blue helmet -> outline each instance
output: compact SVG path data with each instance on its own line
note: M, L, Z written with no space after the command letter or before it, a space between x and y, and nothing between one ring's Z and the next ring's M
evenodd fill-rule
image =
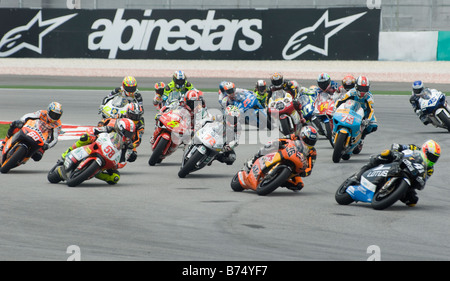
M420 95L422 92L424 88L424 85L422 81L420 80L416 80L418 81L414 81L412 85L412 89L414 94L416 95Z

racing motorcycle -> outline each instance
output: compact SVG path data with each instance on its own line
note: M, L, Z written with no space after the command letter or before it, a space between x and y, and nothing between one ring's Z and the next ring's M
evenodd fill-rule
M321 92L317 97L314 103L314 116L312 117L312 121L318 129L318 133L325 136L329 140L331 141L333 124L331 121L333 116L334 104L332 97L330 97L328 93Z
M224 129L222 122L210 122L203 125L203 127L196 131L192 140L184 151L180 171L179 169L178 175L180 178L184 178L190 173L201 169L208 165L210 165L223 148L224 144L222 130Z
M125 116L127 108L126 107L129 102L127 99L119 95L117 96L116 96L110 100L105 104L100 106L99 110L99 114L101 114L103 119L104 118L117 118L121 116Z
M288 135L294 133L299 134L301 127L301 118L296 109L295 111L292 95L288 93L283 90L276 90L272 95L268 102L267 112L270 117L271 121L273 117L277 117L279 120L279 128L280 132L284 135Z
M332 156L333 163L339 163L341 158L345 160L349 160L352 153L356 154L360 152L357 147L361 142L362 133L365 128L362 122L364 115L364 111L360 104L353 100L347 100L346 102L341 104L336 110L333 116L333 138L334 150Z
M121 168L125 165L120 163L122 152L120 138L119 134L115 133L100 133L97 138L96 141L89 145L83 146L73 150L67 154L64 160L58 160L55 166L48 173L47 178L50 183L58 183L64 180L69 187L74 187L79 185L85 181L92 178L99 173L105 170Z
M432 90L425 90L424 96L420 98L419 103L421 111L426 114L431 121L432 124L436 127L447 129L450 133L450 108L447 103L445 96L446 95L441 92L434 89Z
M14 134L4 145L1 154L0 162L1 166L0 171L2 173L7 173L12 169L26 163L34 153L43 148L46 140L48 139L49 130L46 124L39 119L35 120L30 119L23 125L21 129Z
M153 166L172 154L178 148L180 144L184 142L186 138L190 139L191 129L191 117L189 112L177 102L172 102L165 111L158 114L156 118L156 128L153 135L152 152L148 162L150 166Z
M303 146L302 142L298 140L294 141L289 139L280 139L280 141L285 141L286 145L281 149L276 152L264 155L256 159L249 171L245 166L232 178L231 187L233 191L239 192L245 189L255 190L258 195L268 195L284 184L288 180L302 172L308 167L308 162L304 152L307 148Z
M308 122L315 127L312 122L311 120L312 120L314 109L314 100L312 96L307 94L304 94L299 97L299 101L302 106L301 110L302 114L306 121L307 122Z
M241 116L243 116L246 124L255 125L259 128L265 123L270 130L270 125L267 119L267 114L263 107L260 103L255 95L251 91L247 91L244 93L237 93L236 97L235 104L241 112Z
M335 194L335 200L341 205L347 205L353 202L361 202L370 203L373 208L377 210L383 210L393 205L396 201L401 200L408 190L412 188L412 183L415 181L424 183L426 169L426 165L419 151L406 150L402 152L402 156L398 156L398 161L387 164L382 164L363 173L359 182L355 179L355 175L353 175L343 182L337 190Z

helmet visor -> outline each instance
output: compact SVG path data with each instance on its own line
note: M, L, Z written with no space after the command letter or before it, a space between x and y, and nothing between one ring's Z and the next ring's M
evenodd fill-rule
M55 121L60 119L61 115L61 113L58 113L53 111L49 111L48 115L52 120L56 120Z

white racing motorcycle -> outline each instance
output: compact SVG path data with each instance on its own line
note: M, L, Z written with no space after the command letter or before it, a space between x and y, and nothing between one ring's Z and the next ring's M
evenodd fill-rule
M127 99L121 96L116 96L103 105L100 105L99 110L99 114L101 114L103 119L104 118L116 118L120 116L124 116L126 112L126 107L129 102Z
M222 132L223 126L222 122L211 122L206 124L196 132L192 140L184 151L180 170L177 175L181 178L183 178L190 173L201 169L211 163L221 151L224 145Z
M432 90L426 89L423 96L419 100L420 108L423 113L427 115L428 118L435 127L447 129L450 133L450 109L447 103L445 95L441 92L437 90L433 89Z

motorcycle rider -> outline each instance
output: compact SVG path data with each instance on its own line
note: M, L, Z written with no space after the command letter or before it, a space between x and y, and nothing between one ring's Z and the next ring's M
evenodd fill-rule
M360 103L363 109L365 114L362 122L364 129L362 133L361 140L359 145L359 149L361 149L365 138L369 133L375 132L378 128L378 126L374 112L373 103L374 105L374 100L372 95L370 91L370 83L369 79L365 76L359 76L356 81L355 87L346 93L343 98L336 102L335 108L337 108L348 100L352 99Z
M428 93L432 91L428 88L425 88L423 82L419 80L413 82L412 87L412 93L410 97L410 102L412 106L415 113L417 114L424 125L428 125L431 121L428 116L428 115L423 112L422 111L420 107L420 99L422 98Z
M267 102L269 101L273 93L274 92L278 90L282 89L291 94L293 98L296 98L298 93L298 88L296 90L295 84L291 81L285 81L283 75L277 72L276 72L271 75L270 80L271 80L271 84L267 90L266 105L267 107ZM298 82L297 85L298 86Z
M115 169L111 169L100 172L95 177L108 183L109 184L116 184L120 179L120 174L118 170L124 166L127 161L131 162L130 157L133 153L133 145L132 141L134 134L135 136L136 128L134 122L127 118L121 118L116 120L114 126L103 126L94 128L92 132L87 132L61 155L63 162L68 153L77 148L88 145L96 141L100 133L111 133L118 134L119 138L118 148L119 146L121 149L121 155L118 167Z
M403 157L402 151L409 150L416 150L421 151L427 165L426 170L425 177L422 182L420 181L413 181L412 186L401 200L405 204L412 207L416 205L418 201L417 192L416 194L415 189L422 190L425 186L426 181L431 177L434 172L434 165L440 157L441 149L438 143L433 140L428 140L421 146L417 146L414 144L407 144L409 145L394 143L391 145L391 149L384 150L380 154L371 156L369 163L363 166L358 173L354 176L353 180L360 182L362 174L366 171L379 165L401 161Z
M48 105L47 110L39 110L33 113L29 113L24 115L18 120L13 121L10 125L5 138L0 144L0 152L2 151L4 145L13 135L19 131L28 120L34 120L39 119L44 122L47 127L50 131L48 135L48 139L45 142L43 147L38 150L31 156L34 161L40 161L42 158L45 151L50 148L56 145L58 141L58 137L61 132L61 123L60 119L63 112L61 103L56 102L52 102Z
M159 109L163 106L163 98L165 86L165 83L163 82L158 82L154 84L155 92L155 96L153 100L153 105Z
M134 76L127 76L123 79L121 87L118 87L111 91L111 93L103 99L101 106L101 108L109 101L116 97L117 96L121 96L129 102L135 102L142 106L143 106L143 99L142 95L137 88L137 82Z
M301 149L306 157L307 158L308 166L303 172L290 179L281 186L283 186L294 191L298 191L302 189L304 185L302 177L310 176L317 157L317 152L314 146L317 142L318 136L316 129L313 127L308 125L301 128L300 136L293 134L289 135L289 139L296 141L300 141L299 145L301 146ZM276 141L268 143L261 148L259 150L245 165L246 170L249 171L257 159L264 155L275 152L283 148L286 143L285 139L281 138Z
M238 145L240 136L242 129L240 122L239 123L241 114L237 106L233 105L230 105L226 107L223 118L222 126L214 127L214 128L222 131L217 133L222 133L224 145L222 149L215 159L222 163L226 163L228 165L232 165L236 159L236 154L234 150ZM219 119L218 117L214 119Z
M190 116L189 116L191 124L191 132L193 135L196 125L201 123L203 119L208 120L213 117L211 117L207 110L205 101L203 97L203 92L194 88L190 90L186 93L181 101L163 106L158 113L155 118L156 122L158 122L159 117L166 112L170 110L175 106L181 106L189 112ZM152 145L162 130L163 129L155 124L155 129L152 138L149 140Z
M341 85L337 90L336 92L340 94L344 94L356 86L356 80L354 76L352 75L346 75L342 80Z
M184 71L178 70L173 73L172 77L172 81L167 84L164 89L164 95L168 96L172 91L178 91L184 94L188 91L192 89L194 89L194 87L191 82L187 81L187 78Z
M260 103L263 107L266 107L267 103L267 97L268 95L267 90L267 86L266 81L262 80L258 80L256 83L254 91L254 93Z

